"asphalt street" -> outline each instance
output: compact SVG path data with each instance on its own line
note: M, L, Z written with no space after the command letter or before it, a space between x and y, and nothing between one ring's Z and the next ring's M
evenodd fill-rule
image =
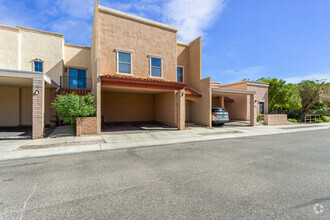
M7 161L0 162L0 219L150 219L330 219L330 129L277 135L230 139L161 146L97 152Z

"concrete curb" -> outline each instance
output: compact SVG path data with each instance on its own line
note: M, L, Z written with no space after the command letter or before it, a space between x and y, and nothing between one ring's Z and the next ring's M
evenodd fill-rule
M194 133L190 132L185 135L183 131L177 138L166 138L166 140L154 138L155 139L143 138L131 141L128 134L126 138L119 139L121 138L115 139L109 135L86 137L88 139L101 139L105 140L105 143L86 145L66 146L45 148L39 149L17 150L6 152L0 152L0 161L7 160L28 158L35 157L53 156L58 155L89 152L100 151L113 150L135 148L157 146L175 144L216 140L232 138L250 137L270 135L292 133L303 131L308 131L325 129L329 129L330 126L311 126L307 128L283 129L288 126L281 126L271 130L261 132L261 130L250 130L250 132L242 132L226 134L219 134L219 131L209 131L207 136L203 136L201 132L194 130ZM212 133L217 133L216 135L212 135ZM69 140L78 140L76 138ZM236 130L242 130L241 128ZM170 136L172 134L166 134ZM54 140L50 141L54 143Z

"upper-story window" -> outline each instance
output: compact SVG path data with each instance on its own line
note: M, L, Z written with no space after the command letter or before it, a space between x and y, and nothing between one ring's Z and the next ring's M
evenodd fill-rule
M177 67L177 82L183 82L183 67Z
M121 52L118 51L118 55L117 53L118 59L118 68L117 72L120 73L127 74L131 74L131 53Z
M79 69L69 68L69 76L70 88L86 88L86 70L82 69Z
M150 56L151 62L151 74L149 74L153 77L162 77L162 60L161 58L151 57Z
M43 72L43 62L39 61L34 61L34 71L37 72Z

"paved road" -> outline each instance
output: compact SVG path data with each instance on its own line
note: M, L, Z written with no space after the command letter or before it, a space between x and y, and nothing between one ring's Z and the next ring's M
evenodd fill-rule
M79 219L144 218L192 219L330 219L330 129L307 132L302 132L280 135L241 138L185 144L69 155L0 162L0 219L19 219L23 214L23 219Z

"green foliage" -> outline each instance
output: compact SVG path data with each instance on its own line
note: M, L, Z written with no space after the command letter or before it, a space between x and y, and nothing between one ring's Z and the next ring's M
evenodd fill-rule
M321 120L317 120L314 122L319 123L325 123Z
M299 121L296 119L289 118L288 121L293 123L297 123Z
M297 119L299 122L301 119L301 114L300 110L289 110L288 113L288 118L295 119Z
M302 100L302 110L301 108L302 115L306 114L310 109L309 109L314 102L318 102L320 98L320 95L326 92L326 89L327 85L324 80L317 80L313 79L315 80L305 80L301 81L298 85L300 96Z
M327 113L327 104L319 102L314 102L316 103L312 103L314 104L309 108L313 114L318 114L322 117L324 117Z
M301 108L301 99L299 95L299 91L295 85L291 84L286 84L286 81L282 80L283 79L278 80L277 78L262 78L257 81L259 81L269 83L269 88L268 92L269 92L268 98L269 106L269 111L272 112L276 110L280 110L281 111L289 109L292 110L297 110Z
M257 117L257 122L263 121L264 119L264 114L259 114Z
M94 100L94 96L90 93L86 95L82 96L80 96L74 93L70 93L72 94L62 94L56 97L55 101L52 103L52 107L55 108L59 116L61 116L64 118L65 122L70 123L75 129L76 123L76 117L83 117L94 116L96 109L93 102Z

